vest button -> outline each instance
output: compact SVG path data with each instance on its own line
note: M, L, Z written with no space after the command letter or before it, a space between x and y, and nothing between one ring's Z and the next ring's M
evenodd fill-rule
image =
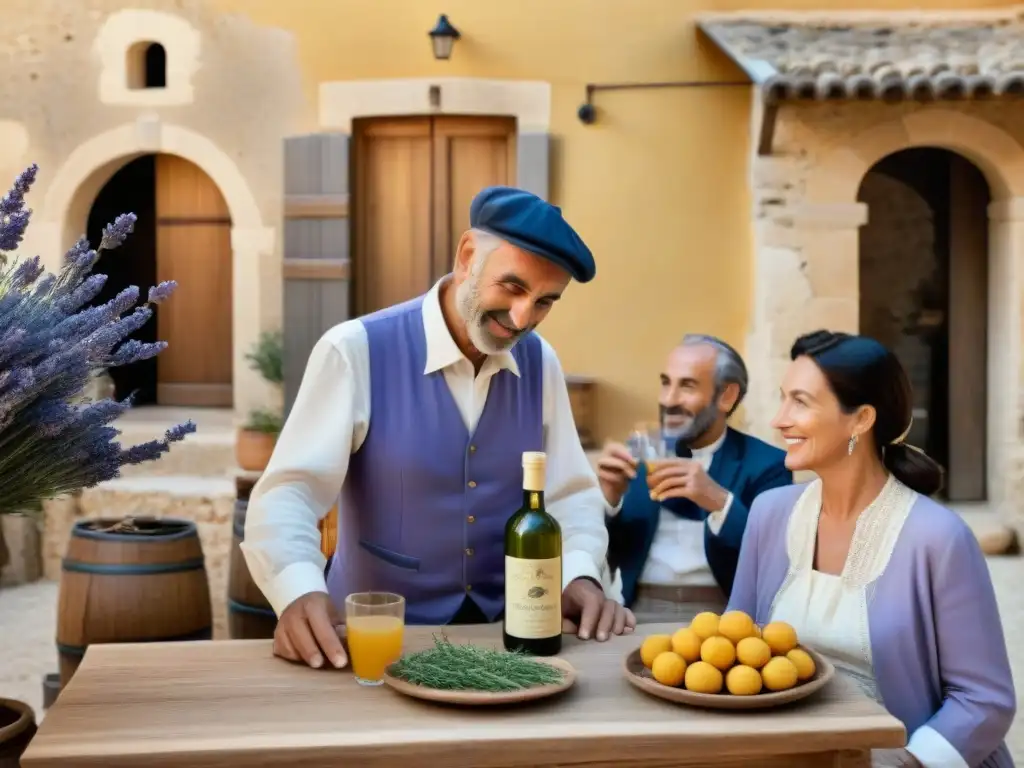
M477 483L476 482L471 480L471 481L468 482L468 486L471 488L473 488L477 487Z
M466 584L465 590L466 592L470 592L472 589L471 585Z
M466 548L464 553L468 556L472 556L474 554L474 550L471 548Z
M476 450L477 449L475 445L470 445L469 447L469 451L470 453L474 453Z
M474 523L475 521L475 516L471 515L467 516L467 522L470 523Z

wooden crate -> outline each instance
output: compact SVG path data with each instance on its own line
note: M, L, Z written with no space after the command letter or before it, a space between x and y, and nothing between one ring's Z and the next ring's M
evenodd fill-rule
M589 450L597 447L595 424L596 416L596 382L592 377L573 375L567 375L566 379L572 412L583 449Z

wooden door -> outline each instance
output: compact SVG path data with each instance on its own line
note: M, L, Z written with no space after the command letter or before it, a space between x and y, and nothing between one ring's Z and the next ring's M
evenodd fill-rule
M494 184L509 184L515 173L515 118L437 117L434 121L433 151L434 155L433 203L434 229L432 283L451 270L460 237L469 227L469 210L472 200L481 189Z
M948 400L949 454L946 481L946 496L951 501L983 501L986 497L987 404L988 251L988 185L981 171L966 159L950 151L949 280Z
M468 225L469 202L485 185L514 183L515 123L513 118L435 116L358 120L354 132L353 267L356 315L363 314L410 299L426 291L434 281L450 270L459 238Z
M157 402L162 405L231 407L232 402L232 270L231 223L226 202L213 181L197 165L176 156L158 155L156 167L156 204L157 226L156 251L158 281L176 280L179 288L171 299L157 308L158 337L168 342L168 347L157 359Z

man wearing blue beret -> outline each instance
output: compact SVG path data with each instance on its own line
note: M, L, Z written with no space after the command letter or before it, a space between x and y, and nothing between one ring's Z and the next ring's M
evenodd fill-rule
M333 327L322 336L311 354L299 392L270 462L250 498L242 550L254 579L279 616L273 648L278 655L316 667L348 663L337 631L346 594L373 589L400 593L406 597L406 621L411 624L485 623L500 620L504 605L504 525L522 501L522 452L547 452L546 505L563 530L563 627L585 639L632 631L636 620L617 600L607 598L601 585L608 543L602 492L578 439L563 373L553 349L534 332L572 280L590 282L596 271L593 256L556 207L523 190L493 186L480 192L470 206L470 229L460 237L453 270L422 297ZM338 546L325 576L317 525L339 497Z

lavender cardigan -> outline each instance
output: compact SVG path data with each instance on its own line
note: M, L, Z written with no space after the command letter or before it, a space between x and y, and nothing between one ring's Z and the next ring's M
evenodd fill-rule
M874 674L885 708L904 723L908 736L925 724L943 736L971 767L1010 768L1015 765L1003 741L1015 716L1016 700L1002 627L987 564L972 532L958 515L928 498L919 495L900 534L888 566L868 590L868 614ZM788 521L806 483L766 491L753 501L728 609L744 610L760 623L768 622L771 605L790 567L786 546Z

